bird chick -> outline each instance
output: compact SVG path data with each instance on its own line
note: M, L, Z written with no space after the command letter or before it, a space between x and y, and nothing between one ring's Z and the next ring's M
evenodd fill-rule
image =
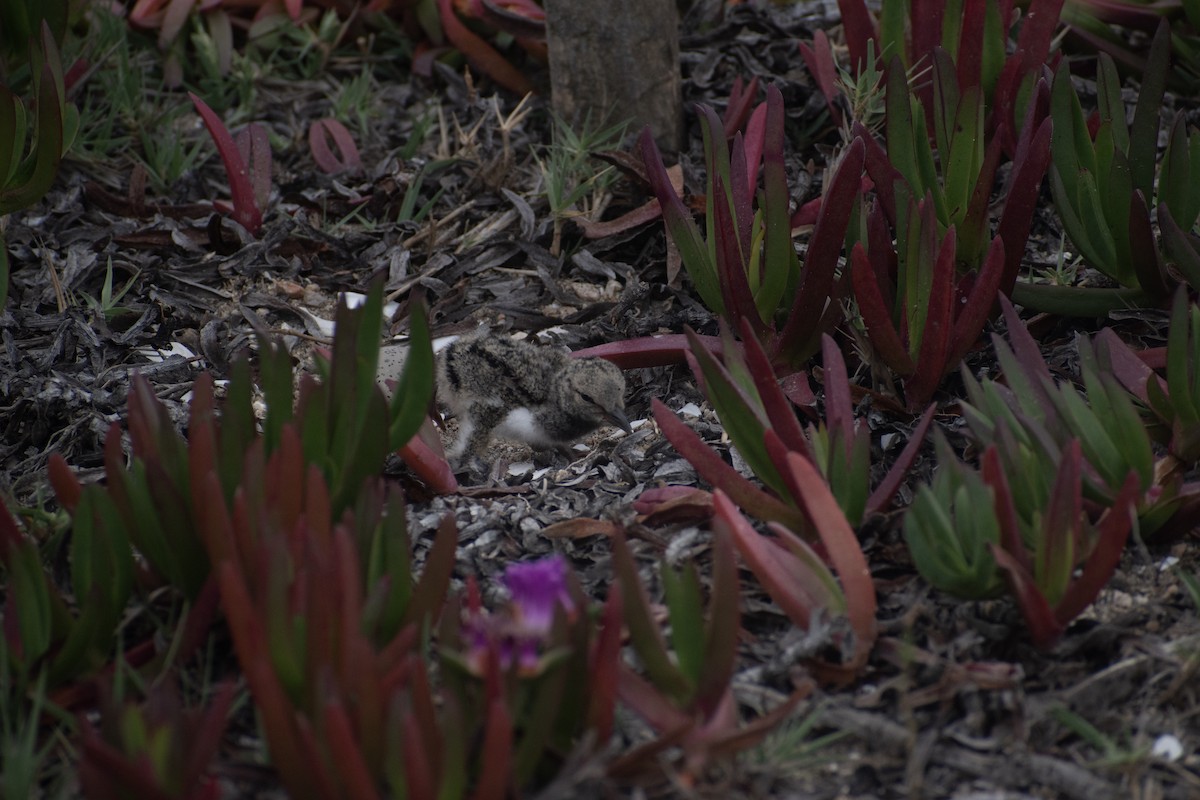
M526 443L537 449L567 449L570 443L605 424L613 424L627 432L632 432L624 412L625 377L617 366L603 359L576 359L558 349L491 335L484 330L458 339L443 347L436 355L438 399L459 419L459 438L451 453L455 457L480 455L493 434Z

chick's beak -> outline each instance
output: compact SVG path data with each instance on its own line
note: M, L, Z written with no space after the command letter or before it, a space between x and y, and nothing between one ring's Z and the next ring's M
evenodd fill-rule
M611 423L620 428L627 434L634 432L623 410L619 408L614 408L606 411L606 416Z

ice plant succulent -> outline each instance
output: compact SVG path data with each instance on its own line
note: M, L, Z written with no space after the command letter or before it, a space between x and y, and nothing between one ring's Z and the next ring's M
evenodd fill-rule
M1166 351L1135 353L1109 328L1097 335L1096 348L1101 367L1110 370L1128 391L1137 397L1158 423L1150 428L1168 448L1173 457L1184 465L1200 462L1200 307L1189 301L1185 287L1180 286L1176 291L1172 307ZM1149 359L1165 362L1166 379L1159 378L1147 363Z
M739 586L732 540L727 532L716 528L713 540L712 580L706 604L697 570L691 563L678 570L663 561L661 572L670 622L670 643L657 624L630 548L620 528L613 538L613 561L625 623L641 669L619 663L615 688L622 702L647 723L657 736L620 757L610 766L610 773L620 778L648 771L661 772L664 754L674 749L680 756L671 762L672 772L685 782L692 782L715 760L753 746L779 724L811 689L804 685L772 710L745 724L740 721L731 685L736 660L740 614Z
M617 699L618 664L621 641L621 596L614 586L598 616L586 612L586 599L563 557L557 555L508 567L500 581L509 596L498 609L486 609L474 576L468 577L466 591L451 598L438 627L439 684L435 687L444 709L436 720L415 716L422 745L432 757L438 752L475 759L461 744L480 740L481 718L505 721L488 724L489 741L480 746L475 795L501 797L513 787L540 786L556 776L567 753L605 747L612 733ZM443 792L454 787L455 773L442 772ZM585 694L572 689L586 684L591 690Z
M231 190L233 218L251 234L256 235L261 227L263 219L263 211L269 198L271 181L271 153L266 130L262 125L252 123L241 130L236 138L232 136L218 115L198 96L189 92L189 96L205 124L217 148L225 168Z
M1018 10L1017 4L922 2L890 2L882 6L877 20L862 0L839 0L851 76L857 78L872 67L870 58L878 58L878 68L893 72L892 61L898 59L899 73L928 69L934 49L941 49L953 59L957 82L963 91L977 91L986 104L989 128L994 130L1006 153L1013 155L1027 99L1051 53L1056 28L1064 0L1034 0ZM812 47L803 52L806 63L828 101L832 104L832 81L818 77L833 75L832 50L818 44L819 33ZM935 90L927 81L917 92L927 115L932 115ZM1016 42L1010 39L1016 30Z
M1031 286L1017 297L1031 307L1093 315L1112 308L1165 302L1174 283L1181 278L1195 287L1200 284L1200 249L1192 232L1200 219L1200 137L1189 136L1184 119L1177 118L1170 132L1165 156L1156 169L1162 99L1169 70L1170 31L1165 20L1154 37L1130 125L1127 121L1118 69L1107 53L1100 53L1097 86L1099 109L1086 118L1067 71L1061 67L1055 77L1051 105L1055 128L1051 185L1054 204L1067 235L1086 263L1121 284L1119 289L1068 290ZM1155 209L1160 235L1156 241L1150 210Z
M1003 588L1002 578L990 548L1001 543L1000 522L995 506L995 494L979 473L960 462L941 435L936 440L938 469L931 484L920 486L904 516L904 535L911 557L920 574L933 586L960 597L975 599L996 596Z
M996 354L1004 374L1005 386L989 378L981 381L963 370L969 401L961 405L972 435L983 448L995 444L1009 474L1017 481L1014 490L1019 506L1029 509L1037 507L1047 484L1037 478L1036 463L1059 464L1065 447L1077 439L1085 462L1084 481L1089 498L1109 505L1115 502L1131 472L1137 476L1139 511L1143 532L1155 530L1170 514L1172 498L1154 485L1154 459L1150 438L1130 397L1113 376L1100 371L1091 347L1084 338L1078 339L1085 395L1068 382L1055 382L1036 343L1008 301L1001 298L1011 347L998 336L992 336Z
M807 530L814 531L823 551L819 553L805 539L783 525L769 522L770 537L757 532L721 489L714 494L715 530L729 534L744 560L792 623L820 641L822 656L810 659L810 667L818 678L833 683L845 683L854 679L867 661L876 638L876 598L867 563L854 532L822 478L809 462L795 453L787 453L785 477L791 493L801 501Z
M978 273L960 277L956 260L956 229L952 226L941 235L931 195L919 201L909 199L897 223L897 242L893 249L878 204L871 212L869 248L856 243L851 254L851 275L855 298L867 337L878 360L903 380L904 404L912 412L928 403L944 378L974 346L989 317L1005 274L1005 244L998 236L991 241L984 263Z
M49 24L43 19L37 47L31 46L27 52L32 82L33 101L29 106L9 87L0 82L0 217L36 203L51 187L63 156L71 146L79 125L78 113L73 103L68 103L58 46ZM8 252L2 235L0 235L0 312L6 304L9 280ZM65 23L66 12L63 7L62 16Z
M897 461L874 489L870 486L870 432L852 413L850 384L840 351L828 335L822 341L826 414L825 422L803 427L764 350L743 320L742 347L737 346L727 328L723 332L722 360L718 360L693 332L687 332L692 346L688 356L692 369L738 451L771 493L758 489L729 466L661 402L654 400L653 413L665 436L711 485L722 487L737 504L763 519L783 523L798 532L806 531L799 498L790 492L786 478L786 453L795 453L813 463L825 478L852 525L887 508L920 447L934 410L927 408ZM807 376L795 373L789 379L807 382ZM791 393L811 392L806 385Z
M828 184L802 266L792 242L792 221L784 162L784 115L782 95L776 86L768 86L766 100L751 116L744 136L738 134L727 144L724 126L712 108L700 107L708 183L706 198L706 230L703 236L670 182L659 151L647 130L638 141L647 173L663 211L665 224L702 302L739 330L743 318L762 342L772 363L796 367L817 351L821 335L840 319L840 304L833 302L843 241L859 190L864 154L863 145L854 142L845 150ZM756 210L754 204L760 164L763 172L763 187Z
M889 67L886 84L886 154L861 123L854 128L868 145L867 169L888 219L898 232L908 198L931 198L941 232L953 226L957 232L955 259L961 269L981 268L992 244L990 214L995 186L1006 147L1011 147L1013 164L1002 193L1005 203L994 228L1006 251L1003 290L1010 291L1023 255L1037 198L1050 158L1049 87L1040 79L1030 86L1027 111L1017 123L990 121L985 114L985 100L978 86L964 84L950 54L938 46L931 54L931 98L921 98L911 87L897 58Z
M1130 472L1113 502L1093 525L1083 505L1083 461L1079 440L1071 439L1062 450L1057 465L1049 465L1044 489L1032 504L1018 500L1010 486L1010 478L1022 479L1023 465L1004 464L995 445L986 449L979 474L952 459L944 464L933 489L919 495L933 502L915 502L905 519L905 535L920 573L934 586L960 596L975 598L993 594L1002 575L1021 611L1036 647L1050 648L1073 620L1094 600L1114 572L1133 524L1138 478ZM952 499L953 519L939 503Z
M1168 85L1173 91L1185 94L1191 92L1200 78L1200 9L1192 2L1148 3L1137 0L1070 0L1063 7L1062 21L1066 29L1065 43L1079 50L1106 54L1126 71L1143 76L1147 68L1146 43L1164 21L1171 25L1171 54L1174 65L1167 77Z
M4 503L0 500L0 564L4 566L6 591L3 612L3 634L18 686L32 686L43 673L48 689L90 675L107 661L113 650L118 627L133 588L133 561L127 538L119 525L112 525L116 511L100 487L93 486L82 492L74 509L75 521L71 544L71 595L87 601L77 612L43 565L35 540L23 534ZM132 661L144 661L144 655L129 654Z
M1042 178L1049 162L1051 126L1047 116L1049 90L1042 80L1030 86L1028 109L1018 129L1005 119L988 118L977 72L961 69L974 56L960 50L958 64L940 46L932 51L931 96L920 96L909 87L900 59L894 56L887 72L886 150L861 123L853 128L866 147L866 168L876 195L852 230L851 277L855 301L877 361L903 380L904 401L911 412L927 404L944 378L974 346L995 305L996 295L1013 291L1026 244ZM1010 146L1014 163L1005 181L1003 209L991 234L993 194L1002 158Z
M88 720L82 719L82 756L79 767L79 781L87 797L111 797L180 798L184 800L214 800L222 796L220 784L208 772L220 746L229 713L235 698L237 686L231 682L218 687L210 706L205 709L182 709L177 692L170 683L153 685L144 704L119 704L106 694L102 701L101 731L96 731Z
M377 321L381 318L382 290L376 285L360 309L339 308L333 358L323 382L305 375L295 403L291 357L281 346L266 339L260 342L259 382L268 409L259 434L252 401L253 384L246 360L235 362L221 415L217 416L212 377L203 374L195 383L186 438L179 433L168 411L145 379L135 376L129 398L129 436L133 458L127 465L119 425L110 426L104 445L106 486L89 507L102 535L126 537L145 559L152 577L176 587L189 599L197 597L211 573L204 546L203 519L211 507L206 481L215 481L226 504L254 477L250 467L276 452L283 444L282 430L292 423L299 431L301 465L317 464L329 482L335 516L354 506L366 480L380 472L388 452L410 441L422 423L432 391L432 353L421 305L414 305L412 356L406 366L403 392L395 392L390 407L375 383L375 360L378 356ZM77 514L76 504L89 496L59 457L51 457L51 481L62 504Z

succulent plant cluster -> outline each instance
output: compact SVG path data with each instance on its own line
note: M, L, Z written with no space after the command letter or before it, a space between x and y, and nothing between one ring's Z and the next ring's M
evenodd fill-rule
M685 360L755 480L738 471L659 400L651 410L661 432L713 490L657 486L634 504L646 525L675 514L703 521L711 532L711 575L662 559L656 607L621 526L613 527L611 577L604 600L588 597L563 557L509 565L494 592L458 571L456 523L448 516L417 560L401 491L381 479L385 457L395 451L434 492L458 488L426 421L434 383L432 346L421 302L411 304L411 353L390 402L375 381L383 291L376 285L360 309L339 308L335 344L321 375L296 378L287 352L264 336L258 343L256 373L239 361L219 401L211 376L195 381L184 435L146 381L134 380L124 430L114 422L104 442L104 481L84 485L60 456L48 473L62 517L22 524L0 503L0 557L4 578L1 698L6 706L4 787L11 791L44 755L37 734L49 707L70 714L99 707L101 717L66 723L78 740L80 786L90 797L219 797L210 769L240 698L247 698L278 779L293 797L510 797L547 784L580 759L597 759L618 780L671 765L677 780L694 780L715 760L749 747L790 714L814 684L799 681L781 704L747 722L732 692L742 618L742 582L751 574L792 624L820 640L803 662L816 681L844 685L860 676L877 644L876 589L855 529L890 508L929 437L938 469L903 511L902 531L916 570L935 589L971 599L1011 593L1036 647L1050 648L1107 584L1132 533L1168 535L1200 520L1200 485L1185 478L1200 455L1200 223L1200 135L1178 116L1159 159L1160 109L1174 61L1195 70L1195 19L1179 13L1158 23L1143 65L1139 100L1127 125L1116 43L1099 34L1078 2L1063 19L1081 39L1106 41L1098 58L1097 108L1090 113L1055 42L1063 0L1025 4L885 2L877 19L861 0L840 1L850 65L840 67L823 32L800 50L842 139L820 198L803 204L789 192L783 92L739 84L726 115L701 107L705 173L702 227L648 132L636 145L668 236L721 334L611 343L591 351L626 367ZM24 48L32 104L0 84L0 214L30 205L48 190L75 127L57 51L62 33L47 21ZM1167 348L1136 353L1110 330L1078 338L1079 381L1056 380L1011 302L1064 314L1094 315L1133 301L1172 309ZM398 2L404 22L446 39L503 86L523 92L530 82L484 38L526 37L542 20L537 4ZM234 135L196 94L190 96L228 171L231 215L252 237L261 231L270 196L271 150L266 128L251 123ZM1048 194L1064 233L1087 265L1118 285L1096 288L1044 285L1021 274L1034 214ZM234 675L185 708L177 675L218 631L228 631ZM856 397L913 421L908 441L884 471ZM340 122L322 119L308 134L316 164L330 173L359 166L354 140ZM181 57L179 3L137 2L129 21L155 30L169 59ZM932 430L942 388L961 380L968 456ZM38 542L54 524L70 530L70 575L54 576L44 567ZM132 602L170 596L164 626L148 635L124 626ZM1002 377L977 377L963 364L993 322L992 346ZM227 43L232 11L207 3L195 8L215 40ZM634 713L651 733L631 747L620 737L618 711ZM1121 3L1104 2L1092 10L1107 24ZM293 20L313 10L297 0L284 4ZM913 24L920 6L937 24ZM0 287L8 284L0 241ZM810 225L802 257L795 240Z

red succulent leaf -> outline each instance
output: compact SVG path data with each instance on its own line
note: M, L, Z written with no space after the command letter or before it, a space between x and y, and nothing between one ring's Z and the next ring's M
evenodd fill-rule
M810 239L798 289L786 323L775 341L774 352L787 359L803 349L824 322L829 321L825 311L833 289L846 231L859 195L866 148L857 138L845 152L827 189L815 229Z
M857 76L864 68L868 52L867 40L876 39L875 52L878 58L879 52L877 26L864 0L837 0L843 24L845 40L850 54L850 74Z
M405 769L405 786L409 797L421 798L438 796L434 772L436 763L432 760L433 754L427 751L424 742L433 745L435 741L424 739L431 732L422 729L414 714L408 714L403 721L403 754Z
M528 78L513 66L497 51L460 21L454 8L453 0L436 0L443 29L447 37L459 51L463 53L471 64L505 88L519 95L524 95L532 92L532 85Z
M262 224L262 213L257 204L254 187L251 182L247 166L226 126L211 108L194 93L189 92L189 96L205 124L217 148L225 168L230 186L234 209L234 219L252 234L256 234Z
M1000 529L1000 546L1014 558L1024 572L1029 573L1033 568L1032 560L1024 544L1021 534L1011 490L996 445L989 445L983 456L981 466L981 474L984 481L993 491L993 507Z
M839 432L848 448L855 432L855 424L851 394L851 386L841 352L832 338L827 334L823 334L822 342L823 381L825 392L827 427L831 432Z
M1048 600L1057 603L1065 593L1077 559L1081 555L1082 505L1081 485L1082 467L1081 445L1078 439L1072 439L1063 451L1047 508L1043 514L1036 559L1034 563L1034 574Z
M757 532L723 492L718 489L714 495L715 516L713 522L713 529L731 537L740 554L767 592L793 623L804 630L808 628L814 611L841 606L843 601L836 594L836 586L828 586L818 579L809 563L819 563L820 559L802 540L797 539L789 543L807 552L810 561L807 563L777 542Z
M435 699L428 675L428 667L423 659L414 654L410 659L410 711L405 726L406 737L415 736L423 742L419 751L412 751L413 756L419 753L426 756L428 775L422 782L428 781L431 785L439 781L446 745L438 721ZM409 762L410 750L405 749L406 769L412 770L412 766ZM413 790L412 797L435 796L421 794Z
M605 358L623 369L665 366L685 363L693 339L703 344L704 348L717 357L724 357L724 344L719 336L695 335L691 338L683 333L650 336L603 344L575 351L571 355L576 358Z
M658 399L653 398L652 409L655 420L666 437L676 449L697 471L700 476L713 486L719 486L741 506L753 510L761 519L774 520L793 527L803 527L803 516L798 511L777 498L761 490L741 475L728 464Z
M904 384L906 405L910 411L926 404L933 395L951 365L948 361L954 328L952 318L954 300L956 237L955 228L951 225L943 239L934 265L929 294L926 300L926 316L914 373Z
M700 673L695 696L695 704L706 717L712 717L723 697L728 696L736 659L741 615L736 556L731 537L715 530L712 555L712 579L705 633L704 665Z
M954 320L950 351L946 363L947 371L957 365L976 344L990 316L1005 274L1005 247L1002 238L996 237L992 241L984 261L967 296L961 299L961 305Z
M602 747L610 740L613 729L618 691L623 611L621 592L619 586L610 585L607 598L601 617L601 629L594 642L589 661L588 727L596 732L597 746Z
M876 600L874 587L866 560L855 534L829 488L813 464L794 454L789 454L788 463L799 489L799 499L808 518L819 535L828 555L828 559L836 571L846 599L847 615L857 638L855 655L846 666L853 668L861 667L865 663L876 636Z
M358 744L358 737L345 708L335 698L325 702L323 717L324 729L322 739L330 751L330 760L336 770L339 779L338 787L342 796L367 799L380 797L379 792L362 752Z
M778 89L773 84L767 91L768 102L760 105L756 108L747 123L743 143L747 168L744 176L745 182L745 197L748 204L754 198L758 183L758 173L762 164L767 134L767 111L773 94L778 94Z
M671 748L682 746L683 742L695 723L689 719L687 724L661 735L657 738L626 751L607 764L606 771L609 776L622 782L635 780L649 773L661 775L660 766L662 755Z
M691 729L695 723L691 716L678 709L665 694L661 693L652 683L644 679L621 661L617 666L618 674L618 694L622 702L627 705L642 718L659 734Z
M916 64L919 60L927 58L939 46L943 28L943 17L946 4L941 0L910 0L910 18L912 22L909 33L910 37L909 63ZM931 100L932 84L926 84L923 89L919 88L917 92L923 96L923 101ZM928 112L932 106L927 106Z
M1163 267L1161 254L1152 229L1150 215L1145 195L1140 189L1135 191L1130 202L1128 225L1129 248L1132 255L1133 268L1139 284L1145 292L1153 298L1165 298L1170 291L1166 281L1166 274Z
M561 538L570 539L576 539L597 536L611 536L620 524L612 520L584 518L580 517L564 520L548 525L540 531L541 535L551 539Z
M668 524L679 522L697 522L709 519L713 515L712 497L709 492L687 486L664 486L647 489L640 494L633 504L634 509L639 515L639 523L650 526Z
M458 534L456 521L452 511L442 517L432 548L429 552L419 581L413 589L411 601L405 615L405 624L412 623L420 624L427 619L431 625L439 618L448 591L450 578L454 570Z
M817 401L809 380L809 374L805 371L799 371L786 375L779 380L781 389L791 402L811 418L816 418L815 408Z
M837 67L828 37L824 31L819 29L814 33L811 47L803 41L798 42L802 57L809 72L826 101L827 107L834 124L840 127L842 123L842 116L836 101L838 92L837 83Z
M499 697L492 700L489 706L481 751L477 787L472 800L502 800L511 794L513 751L514 721L503 699Z
M432 491L438 494L455 494L459 487L455 476L444 455L437 453L418 436L414 437L396 452L401 458Z
M984 34L986 14L988 7L987 0L966 0L963 7L960 37L957 49L957 83L962 90L981 85L982 57L984 50Z
M361 159L353 137L347 128L338 120L326 117L315 121L310 125L308 136L311 153L319 168L329 175L361 168ZM331 140L339 151L336 155L330 146Z
M919 452L932 421L936 410L936 404L931 404L925 411L909 438L908 442L883 479L869 497L864 510L864 514L883 513L899 489L911 466Z
M182 661L186 661L192 655L205 643L211 628L217 617L220 597L215 575L210 574L177 629L174 644L176 657Z
M89 797L118 798L131 794L149 800L170 800L170 795L160 787L149 758L144 754L137 756L127 756L103 740L86 719L80 719L80 726L83 755L79 765L79 780L84 791Z
M1109 580L1119 564L1124 547L1132 528L1140 482L1136 473L1131 471L1116 499L1100 520L1097 527L1098 534L1094 548L1085 561L1080 575L1071 582L1055 610L1056 619L1064 625L1077 616L1092 602Z
M189 410L188 433L188 461L189 491L193 506L199 514L200 500L203 496L203 485L208 476L216 474L216 424L212 376L206 372L200 375L193 384L192 399ZM199 531L203 527L198 523L196 527ZM227 419L225 424L233 424Z
M1168 258L1183 275L1184 279L1192 286L1200 286L1200 250L1195 243L1195 239L1176 222L1165 202L1160 202L1157 208L1157 218L1162 238L1163 249Z
M250 123L239 130L234 138L243 162L247 166L254 193L256 208L265 209L270 197L272 156L266 128L259 123Z
M1022 370L1026 375L1036 391L1047 385L1054 386L1053 378L1046 363L1041 354L1040 348L1015 310L1011 302L1002 295L999 299L1006 322L1008 336L1014 354Z
M1005 241L1006 257L1004 276L999 291L1011 296L1025 251L1025 243L1028 239L1034 212L1038 204L1042 180L1049 166L1052 125L1050 118L1044 115L1035 132L1030 138L1022 137L1017 146L1013 167L1005 193L1005 206L997 227L997 237ZM1038 93L1048 91L1043 79L1038 86Z
M546 36L545 10L532 0L504 0L498 3L491 0L481 0L476 7L479 12L479 18L495 29L519 38L541 40Z
M640 207L612 220L597 222L589 220L585 217L573 217L572 221L582 230L586 238L595 239L617 234L635 228L659 218L662 214L661 206L657 198L648 201ZM677 195L682 199L683 193L683 180L681 166L677 164L665 169L670 181Z
M790 218L790 227L794 230L805 228L814 225L820 213L824 198L820 196L806 202L797 209Z
M633 229L657 219L661 216L661 207L657 199L653 199L634 209L616 218L605 221L593 221L582 216L570 218L581 230L585 238L592 239L598 239L624 232Z
M875 272L860 241L855 244L851 254L851 279L855 298L873 348L892 371L900 375L911 375L916 368L892 320L891 310L886 304Z
M746 367L751 376L770 425L788 448L809 457L808 441L793 409L781 387L767 355L758 340L754 337L752 328L748 321L743 320L741 333Z
M798 689L779 705L745 725L734 729L710 733L706 743L710 756L716 758L735 755L761 743L769 733L788 718L801 701L811 694L816 685L809 681Z
M312 791L312 771L303 747L290 701L274 669L267 645L263 622L256 612L248 589L243 578L231 562L226 561L215 565L222 601L238 660L254 698L260 722L269 742L273 761L285 786L294 794L306 795Z
M1151 405L1146 385L1151 379L1156 380L1162 393L1168 394L1166 382L1158 377L1142 358L1140 353L1134 351L1110 328L1103 328L1096 337L1097 350L1107 355L1105 367L1109 369L1125 389L1145 404Z
M756 97L759 84L759 76L754 76L749 83L744 85L741 76L736 76L734 82L723 119L723 128L725 137L728 141L733 138L734 134L745 127L751 115L751 107ZM748 133L747 140L752 140Z
M668 239L678 251L683 262L687 266L697 290L708 306L720 314L724 313L724 288L709 249L693 220L691 211L685 206L669 179L662 158L650 128L646 126L639 135L638 148L646 169L646 175L662 208L664 224L669 234ZM713 130L706 125L706 149L717 146L711 142ZM716 202L710 192L709 200ZM724 147L723 139L719 144Z
M1040 67L1046 60L1065 0L1035 0L1030 4L1023 17L1017 44L1017 52L1023 59L1023 65L1027 73Z
M902 174L893 164L885 149L870 131L857 120L852 127L852 133L856 139L861 140L866 148L864 164L867 175L873 183L880 204L886 216L887 221L894 226L896 219L896 209L895 186L896 182L903 179Z
M1029 629L1034 645L1042 649L1049 648L1061 635L1065 629L1059 622L1044 596L1039 590L1033 577L1012 554L996 545L992 544L990 548L998 567L1002 570Z
M59 502L68 512L73 514L78 504L82 490L82 486L62 455L58 453L51 453L48 463L48 476L52 487Z
M741 172L731 164L730 186L725 185L719 173L711 176L711 190L713 194L714 236L716 243L717 267L726 310L731 320L748 319L761 334L767 327L759 316L747 275L747 262L750 233L748 219L743 226L741 207L739 183L744 183L744 149L741 145L740 134L735 137L731 162L741 165ZM731 208L726 198L734 198L735 208Z

